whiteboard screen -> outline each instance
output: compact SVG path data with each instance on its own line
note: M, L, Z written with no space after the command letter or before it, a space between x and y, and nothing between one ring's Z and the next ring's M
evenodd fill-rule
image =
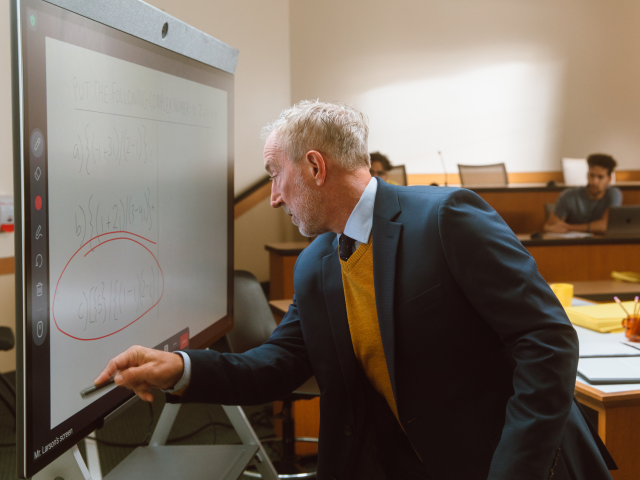
M24 298L22 338L24 347L22 370L25 413L23 431L25 474L32 474L58 456L131 394L110 386L86 397L80 395L113 356L136 344L170 351L201 346L217 323L230 321L231 236L230 221L232 76L61 9L34 1L23 7L24 112L23 215Z
M226 166L226 92L47 37L46 42L48 153L50 327L51 365L51 427L55 427L95 399L65 394L86 389L112 356L134 344L156 347L186 327L193 336L226 314L226 229L226 210L211 206L226 205L226 175L215 175Z

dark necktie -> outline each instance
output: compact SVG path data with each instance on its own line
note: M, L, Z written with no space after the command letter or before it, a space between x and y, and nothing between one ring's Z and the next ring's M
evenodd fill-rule
M349 259L354 250L355 244L355 240L351 238L344 234L341 234L339 242L339 251L341 260L346 261Z

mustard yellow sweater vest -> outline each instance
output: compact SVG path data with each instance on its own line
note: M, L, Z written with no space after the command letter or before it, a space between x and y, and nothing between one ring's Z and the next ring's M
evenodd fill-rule
M369 244L361 244L346 262L340 260L349 327L356 357L373 387L385 398L394 414L398 418L397 410L384 354L376 307L374 286L372 245L370 240Z

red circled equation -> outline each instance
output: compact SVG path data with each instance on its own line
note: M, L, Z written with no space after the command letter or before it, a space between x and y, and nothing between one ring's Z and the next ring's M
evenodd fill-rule
M164 293L164 275L156 256L143 242L155 245L153 241L139 235L124 231L117 231L98 235L83 244L73 255L66 264L56 284L52 306L52 316L56 327L60 332L73 339L83 341L90 341L102 339L118 333L135 323L158 305ZM84 278L101 271L101 267L119 270L122 266L124 270L134 268L137 261L142 267L142 274L145 268L154 275L153 280L144 286L133 287L135 300L135 312L130 304L128 313L120 314L122 318L107 318L108 307L112 307L113 298L104 296L105 282L96 281L103 284L102 302L98 304L94 303L92 310L88 306L86 292L79 291L78 285L91 284ZM78 332L78 320L84 318L79 314L85 310L78 306L78 319L70 315L70 304L76 305L75 300L82 297L83 293L86 305L86 323L95 308L94 320L88 322L97 324L94 328L101 328L101 333L84 334L89 323L85 324L85 331ZM130 278L136 277L140 283L140 273L129 273ZM101 323L96 317L98 313L105 316ZM143 305L143 297L145 302L151 299L152 305ZM56 303L60 298L64 299L61 307ZM103 257L95 257L95 253L103 253ZM155 266L160 275L154 277ZM154 296L153 291L158 291L157 300ZM120 299L120 312L122 312L122 297ZM92 246L92 244L101 239L99 244ZM114 331L108 331L112 328L118 328ZM125 250L128 255L121 255ZM62 280L71 275L70 279ZM87 258L88 253L94 253ZM145 296L148 287L149 294ZM125 292L124 299L128 298Z

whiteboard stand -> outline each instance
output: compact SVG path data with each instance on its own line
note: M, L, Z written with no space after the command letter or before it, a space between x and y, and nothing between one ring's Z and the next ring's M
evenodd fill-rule
M137 448L106 476L105 480L139 480L140 478L171 479L179 478L193 480L237 480L252 461L264 480L279 480L276 471L242 409L237 406L223 406L226 414L241 440L242 445L187 445L165 446L166 441L180 408L180 404L166 404L156 426L149 446ZM33 477L33 480L93 480L77 446L73 447Z
M165 404L157 425L152 436L148 447L138 447L106 476L105 480L138 480L142 478L167 479L182 478L192 480L237 480L252 461L265 480L278 480L277 473L249 422L241 408L237 406L227 406L223 407L231 423L241 440L242 445L181 445L169 446L165 445L180 408L180 404Z

